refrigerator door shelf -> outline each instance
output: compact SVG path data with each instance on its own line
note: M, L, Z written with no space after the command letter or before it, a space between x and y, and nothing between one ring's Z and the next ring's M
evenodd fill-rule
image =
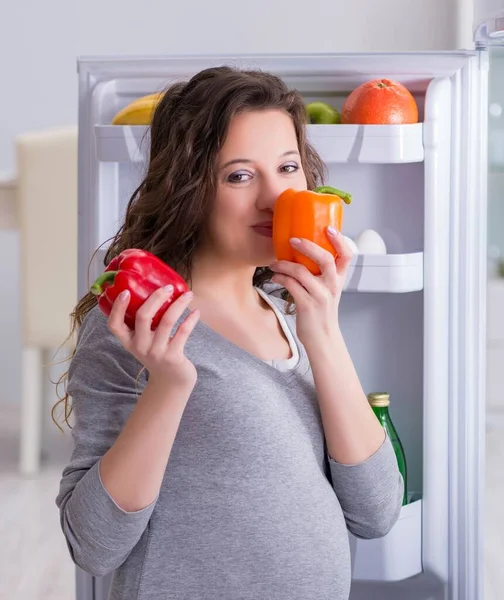
M423 123L401 125L308 125L308 138L320 154L326 163L363 163L386 164L422 162L424 158L423 135Z
M327 164L344 163L364 163L385 164L422 162L424 158L423 135L423 123L402 125L308 125L308 138ZM95 132L97 159L103 162L143 162L148 155L149 149L148 126L135 126L95 125Z
M486 48L494 46L504 46L504 15L499 16L488 20L481 24L476 30L474 35L476 47L481 48Z
M473 23L474 37L477 47L488 47L498 45L504 45L504 0L474 0L474 19Z
M346 292L377 293L403 293L419 291L423 289L423 252L407 254L365 255L355 255L352 259L348 272L344 288ZM103 247L97 251L89 272L88 285L105 270L103 261L107 249Z
M418 574L422 572L422 500L418 499L402 507L398 521L387 535L378 539L368 540L356 538L350 534L350 541L353 559L353 580L390 582L403 580Z
M363 255L357 255L353 257L348 273L345 286L345 291L383 293L401 293L419 291L423 289L423 252L407 254Z

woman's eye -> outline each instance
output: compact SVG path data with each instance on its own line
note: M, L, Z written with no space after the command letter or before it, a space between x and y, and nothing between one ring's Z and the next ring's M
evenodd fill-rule
M296 164L288 164L283 166L282 165L281 169L283 172L290 173L296 172L299 168L300 167Z
M250 178L250 174L245 172L236 172L228 176L228 182L233 183L242 183L246 181Z

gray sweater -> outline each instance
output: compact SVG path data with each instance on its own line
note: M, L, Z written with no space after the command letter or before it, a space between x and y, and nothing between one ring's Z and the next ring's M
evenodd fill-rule
M314 383L307 355L295 332L295 317L286 316L301 356L293 369L283 372L230 343L200 321L186 344L186 353L198 370L198 380L185 409L158 497L148 508L130 514L117 506L102 485L99 475L99 461L117 438L146 382L145 375L136 380L141 367L108 330L105 316L95 307L87 316L79 332L76 354L70 365L69 388L75 412L74 449L70 462L64 469L57 501L63 530L73 561L87 572L100 577L115 570L109 600L347 600L351 581L348 530L358 537L371 538L386 535L399 516L403 484L389 439L371 458L357 465L341 465L328 456Z

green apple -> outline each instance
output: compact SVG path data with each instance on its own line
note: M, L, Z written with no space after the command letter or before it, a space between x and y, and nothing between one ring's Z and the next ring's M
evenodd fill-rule
M337 124L341 123L341 116L337 109L324 102L316 101L306 105L308 119L311 124Z

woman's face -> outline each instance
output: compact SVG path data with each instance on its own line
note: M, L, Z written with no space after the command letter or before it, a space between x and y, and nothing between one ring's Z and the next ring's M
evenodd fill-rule
M228 136L218 156L217 189L215 201L206 229L206 248L227 263L230 259L239 266L264 266L274 260L272 237L272 222L274 205L281 192L288 188L307 189L307 182L302 167L294 126L289 115L280 110L245 111L234 117L230 125Z

